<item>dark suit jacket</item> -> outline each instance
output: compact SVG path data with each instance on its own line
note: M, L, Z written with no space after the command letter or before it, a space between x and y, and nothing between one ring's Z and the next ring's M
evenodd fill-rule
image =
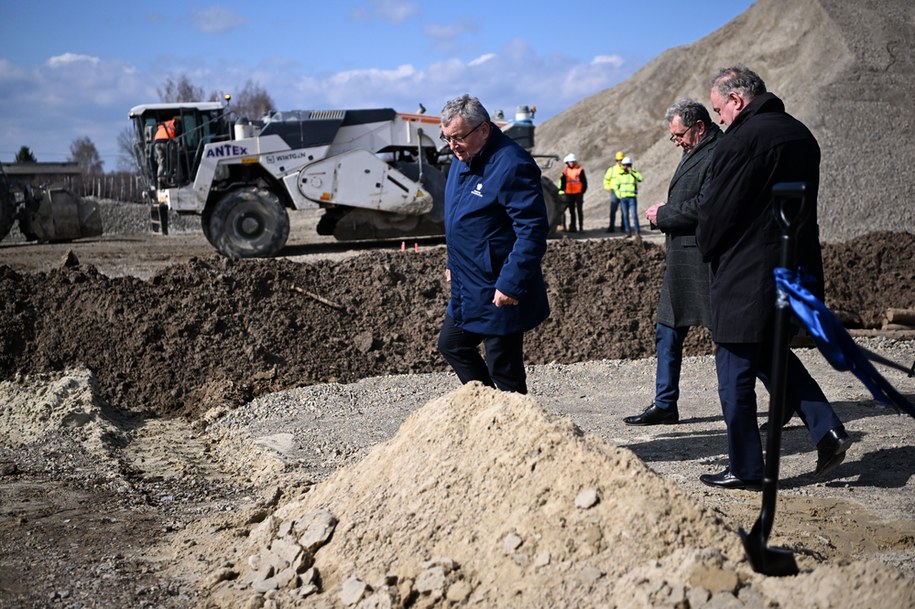
M782 231L775 218L772 186L780 182L806 182L810 184L806 202L809 214L796 240L797 262L822 285L822 265L817 222L816 203L819 175L820 149L812 133L800 122L785 112L783 102L770 92L753 99L737 116L719 142L712 159L711 180L700 201L697 244L712 267L710 290L712 310L712 337L718 343L740 343L763 342L771 338L775 306L775 289L773 269L780 264ZM822 297L822 286L815 290Z
M709 301L709 288L710 270L697 247L695 234L698 221L698 209L700 197L708 181L711 158L722 132L717 125L713 124L708 127L701 141L683 156L670 182L666 204L660 207L657 214L657 227L666 234L666 269L660 295L657 317L658 322L671 327L699 326L710 327L711 313Z

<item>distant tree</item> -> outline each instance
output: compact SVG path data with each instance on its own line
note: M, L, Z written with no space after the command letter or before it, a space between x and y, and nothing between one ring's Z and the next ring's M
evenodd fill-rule
M102 161L95 145L89 137L82 137L75 140L71 143L70 150L70 162L74 162L78 163L81 173L85 176L101 176L104 172L103 168L104 162Z
M31 150L26 146L22 146L18 152L15 157L15 163L36 163L37 159Z
M194 102L204 100L204 90L200 87L193 85L186 74L182 74L176 82L170 75L167 79L162 89L157 89L161 102L167 103L186 102Z
M118 151L117 166L118 170L124 172L138 172L136 155L134 151L135 141L135 135L132 127L127 126L117 135L117 147Z
M276 110L275 104L269 94L257 83L249 79L244 86L233 99L232 104L236 114L240 117L245 117L252 120L256 120L268 113Z

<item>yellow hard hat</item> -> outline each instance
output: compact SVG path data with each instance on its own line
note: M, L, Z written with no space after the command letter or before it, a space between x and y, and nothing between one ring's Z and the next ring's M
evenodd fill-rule
M618 152L617 152L615 157L617 161L619 161L623 159L625 155L624 156L624 152L620 151Z

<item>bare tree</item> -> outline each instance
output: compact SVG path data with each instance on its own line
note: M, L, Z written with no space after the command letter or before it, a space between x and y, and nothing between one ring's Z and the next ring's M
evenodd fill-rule
M173 103L178 102L192 102L204 100L204 90L200 87L193 85L185 73L179 76L177 83L170 75L167 79L162 89L157 89L161 102Z
M70 150L70 162L74 162L78 163L81 173L85 176L97 177L104 174L103 166L104 162L102 161L95 145L89 137L82 137L75 140L71 143Z
M136 142L133 128L129 126L123 129L118 135L117 140L117 147L118 151L117 166L118 170L124 172L134 172L138 171L135 149Z
M233 101L234 110L238 116L256 120L268 113L276 110L275 104L269 94L257 83L249 79Z
M275 103L265 89L252 80L248 80L243 88L236 94L232 94L231 105L235 116L256 120L271 112L276 110ZM208 101L222 101L225 97L225 93L221 91L212 91Z

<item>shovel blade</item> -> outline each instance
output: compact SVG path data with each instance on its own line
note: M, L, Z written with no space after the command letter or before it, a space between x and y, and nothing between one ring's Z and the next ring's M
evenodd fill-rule
M799 570L792 551L784 548L767 547L767 540L763 534L761 524L758 519L752 530L748 533L740 527L739 533L751 566L755 572L770 576L780 577L797 575Z

